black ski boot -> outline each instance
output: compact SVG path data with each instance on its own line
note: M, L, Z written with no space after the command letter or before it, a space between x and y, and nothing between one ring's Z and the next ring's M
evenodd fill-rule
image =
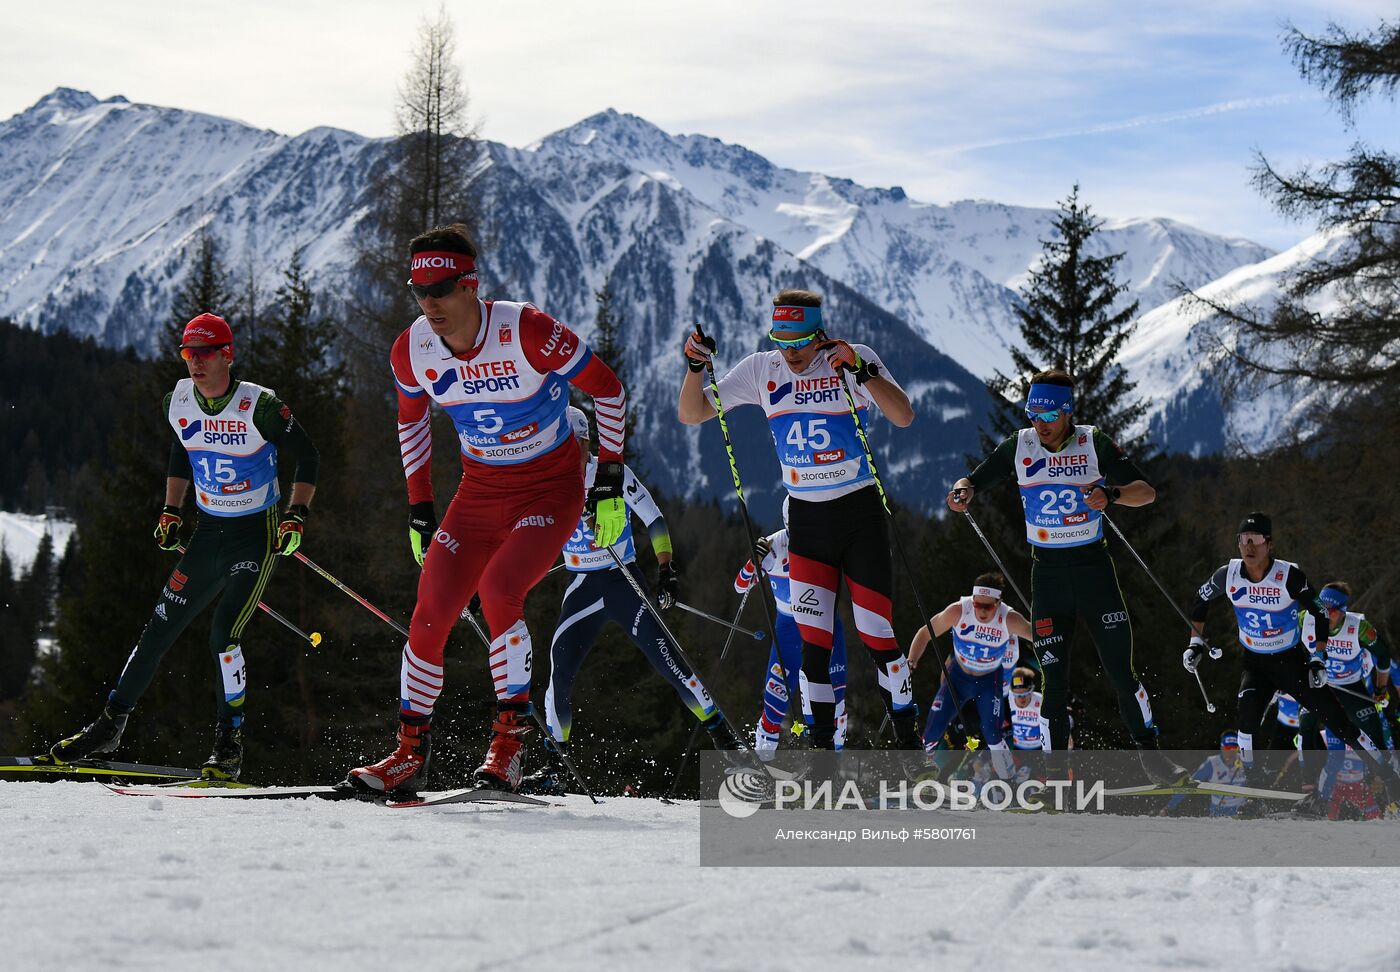
M201 767L201 779L230 782L237 781L240 775L243 751L241 737L241 728L220 723L217 729L212 753Z
M560 757L560 753L567 753L567 743L545 741L546 756L543 765L533 773L523 777L516 792L527 795L542 796L565 796L569 791L569 785L572 780L570 772Z
M51 748L50 755L60 762L69 762L88 758L95 755L110 753L117 749L128 720L129 712L113 712L110 703L95 721L79 732L60 741Z
M1174 762L1171 758L1161 751L1156 735L1144 740L1133 740L1138 752L1140 763L1145 773L1151 781L1158 786L1166 787L1178 785L1188 775L1188 771Z

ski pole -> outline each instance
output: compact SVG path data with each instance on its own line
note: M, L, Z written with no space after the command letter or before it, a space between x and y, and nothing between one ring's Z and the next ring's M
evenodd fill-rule
M930 616L922 601L911 565L901 539L879 474L873 456L864 427L848 385L842 373L840 384L845 396L870 471L890 527L890 531L913 592L922 623L930 638L929 647L937 661L954 706L953 717L967 735L966 727L961 716L962 702L952 681L952 674L937 645L937 641L929 620ZM910 672L910 683L912 689L912 672Z
M1105 512L1101 511L1100 516L1111 528L1174 610L1187 625L1192 636L1198 635L1196 626L1179 606L1114 522ZM1208 713L1214 713L1216 709L1204 687L1199 671L1193 671L1202 695ZM1221 649L1211 646L1208 651L1211 658L1219 658L1222 653Z
M1369 702L1374 705L1384 709L1388 704L1388 698L1378 703L1372 696L1365 693L1357 691L1346 686L1333 684L1329 682L1324 686L1336 692L1352 696Z
M731 436L729 432L711 355L704 364L714 407L725 446L739 508L744 522L749 551L756 551L758 538L748 511ZM774 619L774 608L770 606L771 589L760 558L756 558L754 583L761 585L760 598L769 631L777 631ZM779 652L779 665L783 672L784 685L789 681L788 672ZM703 331L698 321L695 325L695 332L703 339Z
M753 631L731 623L719 617L676 600L674 606L682 610L710 621L714 623L750 637L757 641L763 641L766 637L766 631Z
M966 510L962 513L982 543L1001 573L1006 579L1018 597L1029 618L1034 613L1030 603L1000 559L982 530L970 512ZM959 489L953 492L961 492Z
M259 599L257 607L282 624L304 640L308 641L313 647L318 647L324 638L320 632L314 631L308 634L288 619ZM186 548L181 544L176 548L183 556Z
M671 787L663 800L669 802L674 798L688 761L694 750L701 724L697 721L694 725L680 762L674 775ZM748 598L753 589L751 584L743 593L735 618L735 624L731 626L715 669L716 676L726 656L738 630L737 623L742 614Z
M577 769L570 757L560 749L556 749L555 753L561 760L593 804L599 803L582 775ZM474 616L468 611L463 612L462 619L467 621L489 652L491 648L491 641ZM531 705L530 716L544 737L551 738L547 726Z
M407 630L363 597L355 592L323 568L299 551L294 551L293 556L372 613L398 631L406 639L410 636Z
M675 649L679 658L693 673L698 671L690 661L680 643L666 624L660 613L634 575L628 569L613 547L607 547L609 552L618 568L658 625L669 644ZM719 705L718 700L711 696L716 712L723 719L728 720Z

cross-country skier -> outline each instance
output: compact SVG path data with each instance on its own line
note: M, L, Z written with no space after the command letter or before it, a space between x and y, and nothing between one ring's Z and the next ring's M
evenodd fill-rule
M1373 695L1377 701L1384 699L1388 693L1390 654L1373 625L1362 614L1348 610L1352 590L1343 580L1325 584L1317 596L1326 609L1329 626L1325 644L1327 685L1344 687ZM1350 696L1339 696L1339 700L1348 719L1378 745L1383 747L1386 733L1375 704ZM1310 613L1302 622L1302 636L1310 651L1317 651L1317 625ZM1368 688L1368 671L1374 679L1372 686Z
M668 638L621 572L626 568L644 591L648 583L635 562L635 551L630 518L613 549L626 566L622 569L606 548L595 545L591 524L582 516L563 550L564 568L573 575L563 599L550 650L551 668L545 704L551 752L566 752L572 723L572 695L576 676L602 628L610 621L620 625L707 731L716 748L734 750L743 748L697 675L675 651ZM623 496L629 511L644 520L659 567L657 605L669 609L679 594L679 579L665 519L648 490L625 464ZM571 406L567 410L586 484L593 482L598 460L590 454L588 418L582 411ZM526 780L521 790L532 793L562 793L567 783L567 769L554 760Z
M1010 681L1010 701L1011 744L1014 750L1044 750L1048 736L1044 731L1044 719L1041 713L1043 695L1035 689L1036 679L1034 670L1025 666L1014 669Z
M810 700L812 690L802 673L802 637L793 615L791 599L788 523L789 504L785 499L783 507L784 528L758 541L762 572L769 578L777 610L773 643L770 650L762 698L763 709L755 730L755 752L761 759L772 760L778 746L782 723L787 716L792 696L801 693L804 723L809 729L813 721ZM848 672L843 624L837 617L833 629L833 643L828 670L837 723L834 745L837 750L843 748L847 724L844 699ZM734 590L742 595L748 591L755 578L755 562L748 560L734 581Z
M1196 631L1183 655L1183 666L1193 674L1208 651L1201 634L1211 605L1218 600L1227 599L1235 613L1240 644L1243 648L1243 670L1238 697L1238 739L1246 763L1254 780L1253 740L1260 729L1267 708L1276 691L1289 693L1343 740L1375 757L1376 743L1349 721L1337 696L1326 688L1327 658L1325 645L1311 655L1302 638L1302 614L1311 614L1324 631L1330 626L1327 610L1296 563L1274 559L1271 518L1261 512L1252 512L1243 519L1236 534L1240 556L1217 569L1199 589L1190 615Z
M242 768L242 726L247 682L241 638L269 581L278 555L290 556L300 544L317 477L319 458L315 447L290 410L271 390L231 375L234 347L232 330L222 317L204 312L184 327L180 352L189 373L163 401L174 439L169 456L164 507L153 535L161 549L173 551L180 547L181 507L192 479L200 519L101 715L91 725L51 747L54 758L69 761L115 751L131 713L155 675L163 656L191 621L216 598L209 644L220 669L218 719L212 753L200 772L207 779L236 780ZM286 450L296 461L289 504L279 516L278 450Z
M1237 733L1227 730L1220 738L1220 753L1209 756L1191 775L1191 779L1201 782L1235 785L1243 785L1247 779ZM1216 794L1211 796L1207 816L1212 817L1232 817L1237 815L1246 801L1245 797ZM1167 816L1175 811L1189 794L1176 794L1160 813Z
M942 675L940 686L931 705L923 736L924 749L931 754L939 745L953 717L955 706L976 705L983 738L997 773L1003 779L1011 777L1014 768L1003 734L1003 692L1004 662L1012 658L1014 637L1031 638L1030 623L1001 599L1006 578L991 571L976 578L970 595L960 598L929 619L929 625L920 627L911 642L908 656L910 668L916 668L930 642L930 627L935 638L951 631L954 650Z
M1108 435L1090 425L1074 425L1074 379L1063 370L1049 369L1032 377L1025 412L1033 425L1004 440L970 475L955 482L946 501L953 512L964 513L977 492L998 482L1015 481L1021 495L1028 541L1032 547L1032 605L1035 652L1042 666L1044 705L1050 750L1068 749L1071 646L1077 617L1087 625L1146 773L1155 781L1169 784L1186 772L1160 753L1148 692L1134 671L1132 625L1104 536L1102 514L1110 504L1136 508L1153 503L1156 493L1143 474Z
M769 338L778 348L746 356L717 383L725 409L755 404L765 411L790 500L789 553L792 606L803 641L803 669L810 692L813 721L810 744L816 749L834 749L837 725L829 672L837 594L843 576L850 592L857 631L875 661L879 686L901 748L920 749L918 721L906 659L896 640L891 619L893 578L887 518L846 397L849 392L865 425L877 410L898 427L907 427L916 417L908 398L871 347L828 338L820 294L788 288L774 297ZM679 393L678 416L684 424L697 425L717 415L700 375L717 350L714 339L694 332L683 346L688 368Z
M390 357L398 394L400 448L410 501L409 538L414 555L423 567L401 669L398 748L379 763L350 770L348 785L370 793L411 789L431 756L430 724L443 683L444 642L465 605L478 593L491 638L488 661L497 703L492 739L475 779L482 785L513 790L521 780L523 737L530 729L531 639L523 617L525 595L545 574L571 534L584 506L584 486L577 452L565 413L570 383L593 398L599 427L599 466L590 497L599 543L615 543L627 521L622 497L625 391L613 371L570 329L530 304L478 298L477 249L463 225L435 228L411 241L410 288L422 313L395 341ZM440 524L436 519L431 482L430 400L450 415L461 443L462 478Z

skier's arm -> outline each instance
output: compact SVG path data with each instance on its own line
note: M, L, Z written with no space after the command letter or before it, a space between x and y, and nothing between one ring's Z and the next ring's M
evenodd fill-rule
M930 619L929 625L920 626L911 642L908 654L908 664L911 669L916 668L919 660L930 644L929 626L931 626L935 636L940 636L947 632L956 622L961 610L960 603L954 602Z
M1034 637L1029 621L1017 611L1013 609L1007 613L1007 621L1008 627L1012 634L1018 637L1033 641Z
M1320 601L1301 568L1296 567L1289 572L1286 588L1288 592L1314 619L1315 631L1319 633L1317 637L1318 649L1325 654L1327 638L1323 633L1331 631L1331 623L1326 608Z
M1017 437L1012 435L999 444L969 475L958 480L953 486L948 496L947 505L955 512L965 512L976 491L986 487L1015 477L1014 466Z
M743 359L717 381L721 401L726 411L743 405L760 404L756 370L763 366L763 355L755 353ZM686 371L678 403L678 417L683 424L698 425L718 415L713 403L713 392L708 386L707 373Z
M1087 505L1100 510L1111 504L1132 507L1147 506L1156 499L1156 491L1146 480L1145 476L1136 463L1126 457L1122 450L1112 438L1096 428L1093 434L1096 453L1107 483L1103 491L1094 487L1087 500Z
M521 311L520 322L521 347L529 364L541 373L556 373L593 399L599 446L598 459L601 464L623 461L627 396L624 387L609 365L596 356L582 339L567 326L535 308L527 307Z
M319 468L319 453L306 432L293 415L289 406L273 395L264 392L254 406L253 423L264 438L289 455L295 460L289 506L308 506L315 491Z
M653 550L660 565L667 563L672 559L673 548L664 516L649 492L629 467L624 465L624 481L623 492L625 501L629 509L643 520L647 527Z
M410 505L432 503L433 496L431 473L432 440L430 422L429 399L425 390L419 385L410 365L408 340L409 333L406 329L394 343L390 358L397 396L399 443Z
M1391 660L1391 654L1381 639L1377 630L1369 621L1363 618L1360 623L1358 635L1360 642L1373 657L1375 666L1376 689L1383 693L1388 686L1390 678L1389 672Z
M1198 590L1195 600L1190 611L1192 626L1197 636L1201 636L1211 603L1225 596L1227 584L1228 565L1222 565Z
M900 428L908 427L914 421L915 412L904 390L893 378L884 363L874 351L865 345L856 345L856 350L860 356L878 369L878 374L861 385L856 385L855 380L848 375L842 375L849 388L854 386L865 394L891 423Z

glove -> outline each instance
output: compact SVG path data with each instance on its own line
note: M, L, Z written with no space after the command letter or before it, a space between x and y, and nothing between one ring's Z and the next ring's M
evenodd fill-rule
M1183 666L1188 672L1195 674L1200 663L1206 655L1207 647L1203 639L1198 636L1193 636L1189 646L1183 654L1182 659Z
M302 540L305 520L309 514L309 508L302 504L288 506L278 526L275 549L280 556L290 556L298 549Z
M1321 654L1315 654L1310 657L1307 666L1307 676L1309 686L1314 689L1322 689L1326 683L1326 665L1325 656Z
M597 466L593 485L588 496L588 503L592 510L594 523L593 528L595 545L599 548L608 547L615 543L621 535L627 523L627 511L622 495L624 468L622 463L616 461L604 462L600 461Z
M157 544L162 550L171 551L177 550L181 542L179 531L182 521L179 506L165 505L154 531L154 538Z
M409 534L412 552L417 564L421 567L424 562L426 552L437 530L438 523L435 512L434 504L430 501L410 504Z
M663 610L671 608L678 598L680 585L679 576L677 565L674 558L666 563L659 565L656 601L658 606Z
M755 550L757 557L754 563L759 564L771 551L772 547L772 543L770 538L766 536L758 539L755 544Z
M711 364L717 349L717 345L715 339L702 333L697 325L694 331L688 335L683 349L683 353L688 367L691 372L698 373Z
M840 339L819 344L819 350L826 351L828 363L837 371L843 370L852 372L859 386L880 374L878 366L861 358L850 344Z

